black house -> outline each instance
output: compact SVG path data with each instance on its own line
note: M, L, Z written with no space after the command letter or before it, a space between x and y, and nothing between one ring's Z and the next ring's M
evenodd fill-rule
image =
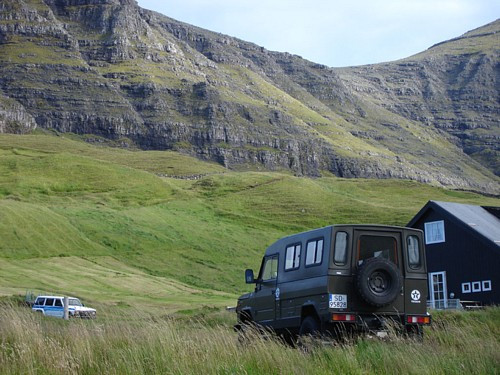
M427 265L429 276L429 301L432 308L447 308L452 299L458 299L465 301L475 301L485 304L500 304L500 207L485 207L447 202L429 201L406 226L421 229L425 234Z

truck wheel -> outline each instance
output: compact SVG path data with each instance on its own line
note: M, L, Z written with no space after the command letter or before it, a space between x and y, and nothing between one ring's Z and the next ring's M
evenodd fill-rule
M260 331L259 327L256 323L251 320L247 320L242 322L241 321L238 333L238 343L244 347L248 346L251 342L255 341L260 335Z
M304 336L308 335L313 336L318 334L319 332L319 324L316 318L312 316L307 316L303 321L300 327L299 334L300 336Z
M369 304L377 307L381 307L389 304L397 298L402 286L402 276L400 271L394 263L384 258L375 257L364 260L358 271L356 279L356 286L361 297Z
M314 338L317 337L320 332L319 328L319 324L316 318L312 316L307 316L303 321L300 327L298 341L297 339L297 344L298 348L299 348L305 352L310 352L314 348L317 343L315 342Z
M405 328L407 336L412 339L416 340L417 341L423 341L423 337L424 335L423 331L423 327L418 325L407 325Z

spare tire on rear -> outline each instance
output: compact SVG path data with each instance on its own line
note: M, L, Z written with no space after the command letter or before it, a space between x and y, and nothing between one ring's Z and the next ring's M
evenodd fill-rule
M359 268L357 273L356 282L357 289L361 297L369 304L378 307L386 306L394 301L400 292L402 285L402 276L400 271L396 264L384 258L375 257L373 258L365 259Z

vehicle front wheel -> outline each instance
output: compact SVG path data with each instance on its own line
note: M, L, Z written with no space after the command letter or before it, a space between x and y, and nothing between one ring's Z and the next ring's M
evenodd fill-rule
M251 321L246 321L241 323L239 328L238 331L238 343L243 346L247 346L253 341L255 341L255 339L258 335L258 329L256 325Z

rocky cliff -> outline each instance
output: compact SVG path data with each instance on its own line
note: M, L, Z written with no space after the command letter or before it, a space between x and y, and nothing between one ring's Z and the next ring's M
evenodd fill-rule
M341 69L332 69L289 54L272 52L253 44L185 24L139 7L131 0L1 0L0 8L0 132L27 132L36 127L80 134L93 134L145 149L173 149L216 161L230 168L258 168L290 170L299 175L317 176L326 171L346 177L405 178L453 187L499 193L499 166L498 39L499 21L433 48L416 56L392 63Z

